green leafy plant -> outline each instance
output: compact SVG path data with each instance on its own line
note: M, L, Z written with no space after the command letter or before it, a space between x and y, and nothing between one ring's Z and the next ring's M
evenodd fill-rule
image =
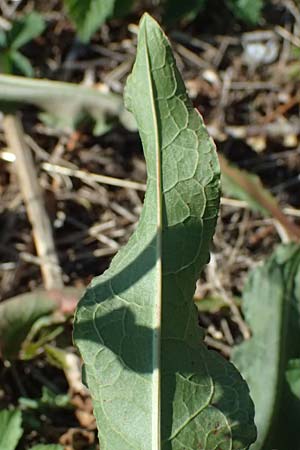
M179 73L168 41L157 23L147 13L141 21L136 61L132 73L127 82L125 98L126 104L136 118L144 149L148 174L147 189L144 206L139 225L128 243L113 260L109 269L100 277L94 279L79 304L74 325L74 338L84 360L84 375L92 395L98 427L101 449L106 450L121 450L132 448L147 450L211 449L215 448L245 450L255 439L256 432L253 420L253 406L246 384L234 367L215 352L207 349L203 342L203 332L198 328L196 308L192 301L196 280L209 255L209 246L214 232L219 202L219 167L214 145L208 135L201 117L192 106Z
M258 440L251 446L251 450L295 449L300 447L300 435L298 423L300 412L300 347L299 343L300 321L300 248L299 244L280 245L274 253L263 265L256 268L250 275L243 294L243 309L252 332L252 338L242 344L234 350L232 357L234 363L248 382L255 405L255 419L258 431Z
M30 62L19 50L26 44L39 35L44 31L45 25L42 16L35 12L33 12L14 21L11 27L8 31L0 30L0 72L12 74L20 74L28 76L33 76L33 69Z

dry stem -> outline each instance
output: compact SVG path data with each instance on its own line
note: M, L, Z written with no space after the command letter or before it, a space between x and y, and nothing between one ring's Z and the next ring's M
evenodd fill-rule
M19 118L15 115L5 115L3 122L3 126L7 142L16 157L16 167L19 179L20 188L26 207L29 220L32 226L32 231L37 253L40 259L40 264L43 278L46 289L59 289L63 287L63 283L61 271L55 247L50 220L44 205L43 195L38 180L32 155L25 141L23 127Z

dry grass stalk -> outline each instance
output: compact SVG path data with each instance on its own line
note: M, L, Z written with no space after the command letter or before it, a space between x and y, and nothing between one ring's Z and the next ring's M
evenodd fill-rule
M19 180L20 189L25 203L29 220L32 226L32 231L37 253L40 259L40 265L43 278L46 289L59 289L63 287L63 281L53 237L51 224L44 204L43 196L36 173L34 161L31 153L25 141L23 128L20 119L14 115L6 115L3 120L3 126L6 139L9 146L16 156L16 168Z

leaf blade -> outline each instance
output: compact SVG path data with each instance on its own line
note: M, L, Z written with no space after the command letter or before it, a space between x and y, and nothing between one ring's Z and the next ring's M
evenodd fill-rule
M203 336L198 327L196 310L192 300L199 271L207 261L218 210L219 196L219 170L214 145L209 138L201 117L194 109L188 98L168 41L155 21L146 14L141 21L136 62L126 88L126 104L136 117L144 149L148 174L146 197L138 227L126 246L114 258L110 267L102 276L94 279L78 307L74 327L74 336L84 360L86 377L93 398L102 449L176 450L187 448L212 449L219 445L224 450L246 448L255 437L252 408L246 386L233 367L213 352L208 351L202 341ZM230 373L229 381L225 382L218 374L218 367ZM239 400L247 410L242 419L236 406ZM160 400L160 410L152 406ZM160 372L160 380L152 375ZM232 401L232 388L236 394ZM228 407L232 413L226 416ZM222 396L226 390L226 401Z

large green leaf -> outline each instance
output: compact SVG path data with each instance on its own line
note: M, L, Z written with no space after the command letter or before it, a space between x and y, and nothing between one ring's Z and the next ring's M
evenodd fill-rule
M299 365L300 349L299 341L300 321L300 246L295 244L280 246L264 265L255 269L250 276L243 295L243 306L246 318L252 330L252 338L238 347L233 354L233 361L247 381L254 401L256 414L255 420L258 430L258 439L250 450L270 450L274 449L283 450L300 448L300 431L299 427L300 403L300 391L297 398L293 392L299 385Z
M51 118L51 124L65 130L73 130L79 122L83 115L87 115L93 119L95 123L94 134L100 134L109 128L110 124L117 118L128 128L134 128L135 125L132 120L131 115L124 110L121 97L112 93L104 93L95 88L78 85L71 83L58 82L44 79L32 79L21 77L4 75L0 75L0 109L15 108L23 104L32 104L47 112L47 119Z
M0 410L0 449L11 450L15 450L20 439L23 433L23 430L21 425L22 419L21 412L18 410Z
M136 64L126 86L126 103L136 118L144 149L148 173L147 189L144 206L139 225L128 243L114 258L110 267L102 276L94 279L79 304L74 325L74 337L85 362L85 377L92 395L102 450L163 450L204 449L245 450L255 438L252 403L249 397L247 386L233 366L213 351L208 351L203 342L203 334L198 327L196 308L192 300L198 275L209 256L209 246L214 232L219 202L219 169L214 145L207 133L201 117L193 108L175 63L169 43L159 26L148 14L141 20Z

